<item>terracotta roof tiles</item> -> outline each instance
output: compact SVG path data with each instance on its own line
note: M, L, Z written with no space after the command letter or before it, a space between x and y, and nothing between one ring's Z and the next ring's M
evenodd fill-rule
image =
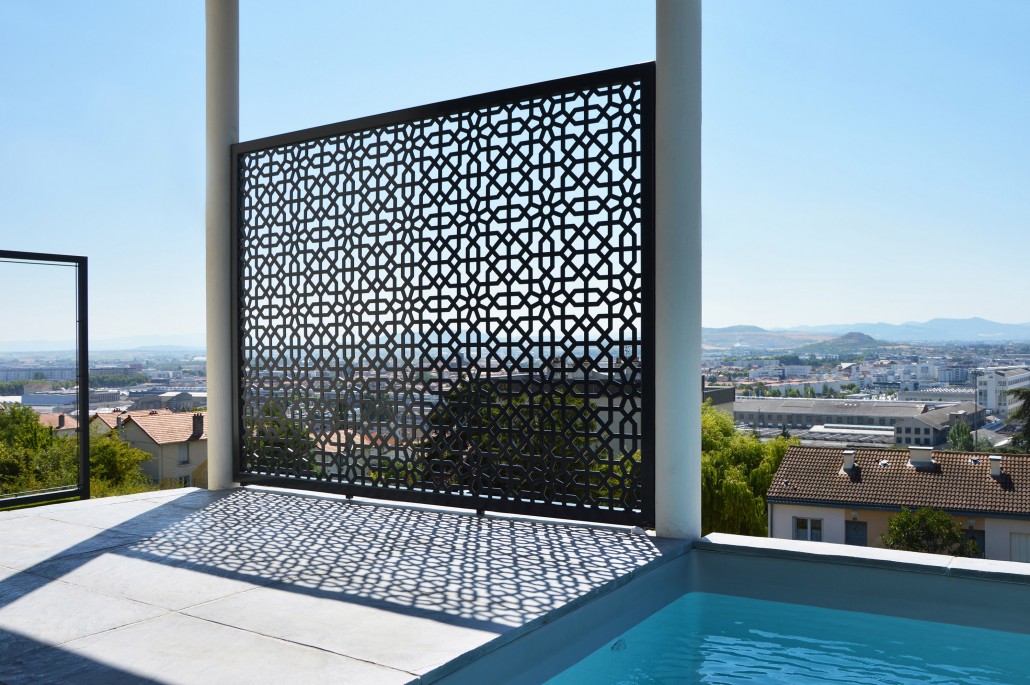
M794 446L789 448L767 493L769 502L882 507L891 509L929 507L956 512L994 513L1030 516L1030 455L1003 454L1001 462L1001 478L991 478L988 454L932 451L933 464L925 469L909 465L908 450L855 449L855 467L846 473L842 469L845 448L802 447Z
M135 424L157 444L164 444L180 442L185 442L191 439L207 440L207 420L205 412L181 412L177 413L152 414L148 413L125 417L123 425L130 422ZM199 437L193 437L193 418L196 413L203 416L204 431Z
M75 429L79 426L77 419L68 414L52 413L45 413L39 415L38 419L40 424L44 426L56 429L67 430ZM64 418L63 425L59 425L61 420L62 415Z
M123 421L132 416L148 415L156 412L163 415L174 413L168 409L156 409L154 410L136 410L117 412L111 412L97 413L94 418L104 423L110 428L116 428L118 417L122 417Z

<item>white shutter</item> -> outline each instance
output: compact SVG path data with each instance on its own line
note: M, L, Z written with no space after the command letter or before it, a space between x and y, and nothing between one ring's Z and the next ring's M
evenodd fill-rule
M1010 559L1013 561L1026 562L1030 562L1030 533L1024 533L1010 532Z

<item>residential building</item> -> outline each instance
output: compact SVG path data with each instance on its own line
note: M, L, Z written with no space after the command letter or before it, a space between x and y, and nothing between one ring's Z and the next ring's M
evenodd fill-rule
M964 423L972 430L976 430L985 424L987 411L983 406L975 406L973 402L963 402L913 416L898 422L895 426L895 444L901 446L916 445L934 447L947 444L949 430L958 422Z
M749 373L749 380L763 379L768 378L782 379L791 378L806 378L812 376L812 367L809 365L778 365L776 366L763 366L753 369Z
M1000 418L1007 419L1010 413L1016 409L1020 403L1012 401L1007 392L1011 390L1030 386L1030 369L1022 367L999 368L995 367L973 372L977 377L977 402L987 407Z
M66 413L44 413L39 415L38 420L41 425L51 428L55 436L74 436L78 428L78 422L76 418Z
M193 486L206 487L207 435L206 412L163 413L155 410L145 413L134 413L124 418L119 436L133 447L151 453L154 458L142 465L142 470L156 482L177 481L182 487Z
M90 420L90 430L100 433L104 433L114 429L120 429L123 423L127 418L135 416L150 415L156 413L160 415L166 415L174 413L170 410L166 409L158 409L156 410L139 410L104 412L99 412L93 415Z
M914 509L929 507L950 513L987 559L1030 562L1030 455L993 455L939 451L924 447L912 447L908 450L789 447L767 493L770 537L812 540L883 548L881 536L887 532L889 519L903 507Z

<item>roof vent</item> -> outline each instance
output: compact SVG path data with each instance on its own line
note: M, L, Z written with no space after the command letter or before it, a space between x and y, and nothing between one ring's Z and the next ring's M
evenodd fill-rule
M932 457L933 451L932 447L918 446L911 446L909 449L909 464L916 468L928 468L934 465Z
M1001 477L1002 473L1001 468L1002 457L998 455L989 455L990 473L991 477L996 479Z
M846 450L842 452L843 456L843 461L842 470L846 472L854 468L855 464L855 454L854 450Z

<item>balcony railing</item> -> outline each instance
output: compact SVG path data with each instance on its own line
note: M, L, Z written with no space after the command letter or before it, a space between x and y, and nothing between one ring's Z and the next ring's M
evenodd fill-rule
M654 66L646 64L506 90L234 145L237 344L236 478L243 481L473 508L637 524L653 523L651 326L653 281Z

